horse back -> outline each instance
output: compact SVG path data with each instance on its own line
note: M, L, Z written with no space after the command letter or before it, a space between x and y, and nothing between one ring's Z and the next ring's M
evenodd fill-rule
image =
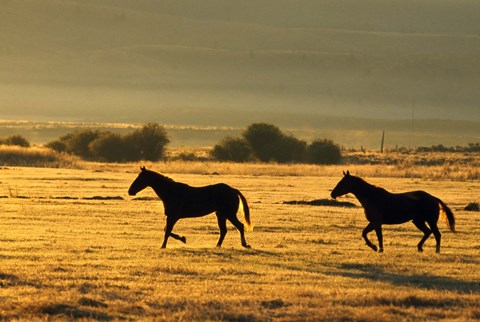
M375 208L373 206L369 214L367 211L367 218L370 216L372 220L379 220L384 224L400 224L412 220L418 219L425 220L438 215L439 211L439 206L437 198L424 191L409 191L411 192L397 193L390 193L386 194L376 202Z
M182 217L191 217L202 216L217 211L237 211L239 202L237 190L224 183L217 184L199 187L193 187L186 184L181 184L175 187L175 191L168 200L164 200L164 204L167 212L171 214L175 213Z

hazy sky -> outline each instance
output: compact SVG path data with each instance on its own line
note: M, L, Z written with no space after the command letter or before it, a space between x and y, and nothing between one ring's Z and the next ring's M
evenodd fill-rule
M480 2L467 0L424 0L420 1L358 0L251 0L234 1L214 0L194 1L176 0L166 1L144 0L44 0L40 1L2 0L0 6L0 118L25 118L124 121L167 120L171 122L192 123L191 110L205 109L228 119L231 110L248 115L263 111L383 118L411 118L414 109L416 118L480 120ZM200 121L197 112L194 121Z

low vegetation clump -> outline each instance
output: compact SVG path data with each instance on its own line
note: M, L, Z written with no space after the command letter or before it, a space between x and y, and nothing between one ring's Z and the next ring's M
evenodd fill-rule
M0 138L0 145L16 146L25 147L30 147L30 143L27 139L20 135L13 135L6 138Z
M444 144L435 145L428 147L419 147L415 150L418 152L480 152L480 143L470 143L466 146L459 146L449 147L442 145Z
M109 132L104 132L96 130L86 130L76 131L63 136L58 140L48 143L46 146L56 151L64 152L78 156L85 160L113 162L124 162L144 160L151 161L157 161L164 158L166 146L169 142L168 136L164 128L155 123L150 123L133 132L125 135Z
M310 144L293 136L283 133L277 126L265 123L254 123L247 127L242 137L238 138L227 137L218 144L213 147L212 154L213 158L220 161L224 161L245 162L255 160L262 162L293 163L330 164L336 164L340 163L342 157L340 147L330 140L316 140Z

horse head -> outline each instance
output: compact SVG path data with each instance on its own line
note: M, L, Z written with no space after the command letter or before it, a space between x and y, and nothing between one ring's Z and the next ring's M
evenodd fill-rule
M129 195L133 196L137 194L140 191L144 189L150 185L150 178L149 174L150 172L151 171L147 170L144 166L140 168L141 170L140 174L138 176L133 182L130 187L128 191Z
M347 172L343 171L343 173L344 177L340 180L332 191L330 196L334 199L335 199L340 196L342 196L348 193L352 192L352 179L353 175L352 177L347 169Z

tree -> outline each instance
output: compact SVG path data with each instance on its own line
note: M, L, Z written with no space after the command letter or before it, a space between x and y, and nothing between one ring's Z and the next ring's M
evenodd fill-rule
M276 151L273 157L275 161L282 163L301 162L305 161L307 143L292 136L283 135L283 136L277 144Z
M45 146L55 151L60 152L67 152L67 145L64 141L60 140L56 140L46 144Z
M23 147L29 147L30 145L29 141L22 136L20 135L13 135L3 140L0 140L0 144L11 145Z
M65 142L67 147L67 152L81 157L85 159L92 159L92 154L89 147L92 142L100 137L101 133L99 131L87 130L78 130L59 139Z
M166 146L170 141L164 128L155 123L148 123L140 129L133 132L132 134L126 135L125 140L128 147L128 161L141 160L156 161L162 159L164 156Z
M265 162L274 161L282 163L295 162L300 162L305 159L306 147L306 142L289 135L284 134L277 126L265 123L256 123L249 126L243 135L244 137L251 147L255 156L261 161Z
M219 144L215 145L213 149L211 154L215 159L220 161L224 161L245 162L251 159L252 150L250 146L246 140L242 138L238 138L226 137Z
M253 150L254 154L260 161L264 162L275 161L275 155L278 149L279 143L282 139L283 135L279 128L277 126L265 123L255 123L250 125L243 134L243 136Z
M121 162L127 159L125 146L125 142L121 135L109 132L104 133L98 138L90 143L89 148L92 155L95 159L110 162Z
M307 148L307 158L308 162L316 164L338 164L341 160L341 151L339 146L335 144L330 140L324 139L322 140L316 140L310 144Z

